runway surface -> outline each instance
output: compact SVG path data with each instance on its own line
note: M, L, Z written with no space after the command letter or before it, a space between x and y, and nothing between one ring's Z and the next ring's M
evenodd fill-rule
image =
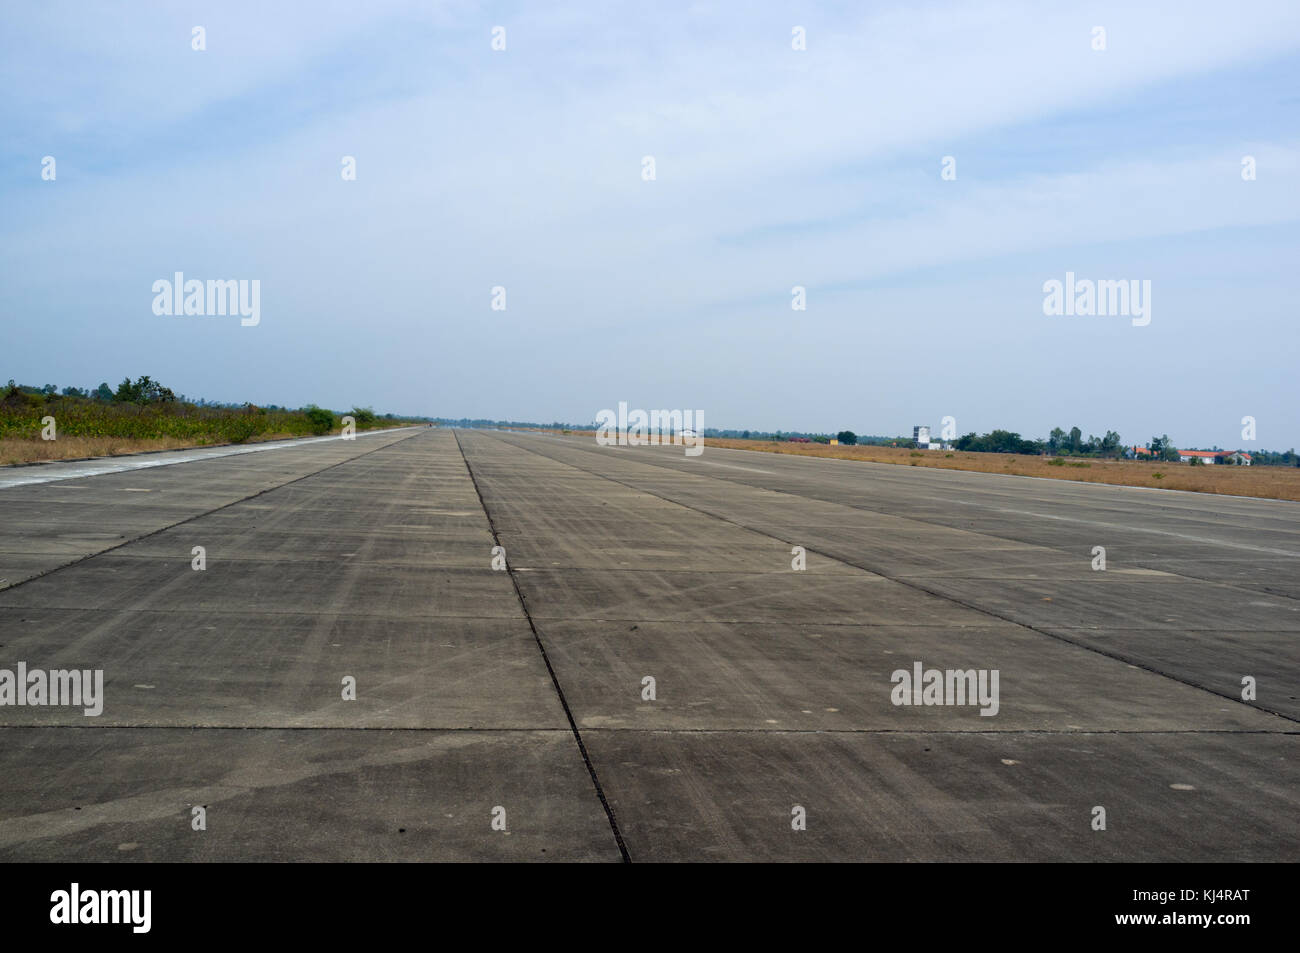
M66 706L0 706L0 860L481 860L1288 861L1300 855L1300 506L1292 503L735 451L599 447L590 439L486 431L409 430L0 489L0 669L103 669L103 714ZM997 673L996 715L976 704L898 704L893 672L932 669Z

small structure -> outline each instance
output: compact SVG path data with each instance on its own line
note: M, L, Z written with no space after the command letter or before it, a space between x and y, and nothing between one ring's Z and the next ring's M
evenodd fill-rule
M1218 463L1250 466L1252 461L1251 455L1240 451L1213 451L1179 450L1179 462L1189 462L1197 460L1206 465L1212 465Z
M931 450L948 449L952 447L939 441L932 440L930 427L925 425L918 425L913 427L913 441L918 449L927 449Z

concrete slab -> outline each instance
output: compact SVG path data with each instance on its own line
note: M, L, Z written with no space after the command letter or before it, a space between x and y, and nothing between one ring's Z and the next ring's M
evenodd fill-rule
M468 617L515 618L519 615L508 578L491 570L375 565L353 560L342 566L333 562L220 560L201 573L193 570L188 559L149 557L125 558L107 555L0 592L0 607L95 608L111 612L131 608L147 610L191 609L210 613L354 611L364 605L371 614L395 618Z
M341 731L0 728L0 772L6 790L0 801L0 860L58 862L185 861L189 862L528 861L618 861L619 854L570 732ZM206 806L206 831L192 830L193 807ZM491 829L494 807L505 808L506 831Z
M308 860L619 859L615 838L508 574L490 569L492 533L451 434L420 433L349 459L334 445L318 445L290 484L262 487L246 498L207 497L213 512L194 512L202 497L167 511L136 502L121 528L150 534L0 591L0 667L100 668L105 674L103 714L93 718L70 707L0 707L0 858L32 860ZM206 484L226 459L93 479L78 513L84 533L121 489L111 480L150 478L160 497L182 476ZM246 474L240 492L285 476L275 452L257 455L263 472ZM13 491L37 497L62 527L52 485ZM187 811L195 803L209 804L209 831L192 832ZM506 806L507 832L491 829L491 809ZM191 568L193 545L208 549L205 570ZM355 700L342 698L343 677L355 679ZM183 524L155 531L150 526L180 516Z
M410 438L421 431L404 430L370 435L364 440L296 443L276 449L231 456L202 456L204 450L182 451L170 456L192 456L196 462L64 479L36 484L19 484L14 481L85 471L91 463L53 463L36 467L0 467L0 479L7 475L13 485L0 485L0 556L5 562L4 577L11 585L50 569L49 559L26 558L59 555L68 563L229 504L253 496Z
M948 600L1073 641L1079 631L1167 630L1170 647L1182 641L1180 633L1208 629L1207 620L1221 620L1225 632L1291 632L1300 620L1300 601L1286 594L1300 574L1300 506L1290 503L990 475L706 449L740 461L761 460L768 474L718 468L704 471L664 448L599 448L591 439L544 439L505 433L487 438L569 466L595 480L617 480L622 491L633 487L674 502L698 515L806 545L809 549ZM1281 685L1294 684L1300 656L1295 649L1261 635L1242 656L1243 641L1203 640L1196 651L1164 653L1164 673L1194 685L1222 685L1221 673L1237 671ZM1183 574L1182 570L1208 553L1216 559L1253 559L1258 572L1253 582ZM1153 658L1149 645L1129 653L1123 640L1109 640L1106 650L1135 665ZM1300 718L1288 692L1275 694L1269 709ZM1106 572L1091 569L1093 545L1108 545ZM1166 560L1163 555L1177 551L1181 560ZM977 526L976 516L996 523Z
M927 733L635 732L591 730L584 733L633 858L651 861L871 861L1078 862L1293 861L1300 836L1300 772L1294 735L1186 734ZM805 808L807 829L792 830L792 809ZM1106 808L1106 830L1092 830L1094 807Z
M634 860L1288 860L1299 854L1296 553L1300 555L1300 507L970 474L706 451L707 467L675 453L600 450L590 441L483 432L420 431L359 456L341 442L0 491L0 563L22 579L0 591L0 663L105 668L106 711L96 720L63 708L0 708L0 857L13 860L618 859L621 833ZM893 705L891 673L919 661L926 667L999 671L998 715L983 717L977 705ZM192 805L210 805L208 832L189 829ZM1109 548L1106 573L1090 569L1092 541ZM1241 674L1258 678L1258 700L1238 700ZM512 571L490 569L491 547L505 546ZM509 833L490 830L494 805L506 807ZM791 569L791 546L807 547L807 571ZM357 700L339 697L343 674L357 677ZM208 569L191 569L192 546L208 548ZM807 831L790 829L793 806L807 809ZM1093 807L1107 808L1107 830L1092 830ZM656 700L641 698L643 676L656 677ZM584 759L564 708L570 709L590 759Z
M657 622L541 622L537 625L579 727L689 730L1048 731L1291 731L1293 723L1176 682L1015 626L806 626ZM974 697L957 706L894 705L895 671L911 671L918 660L926 668L965 670L981 667L998 671L999 703L993 715L982 715ZM655 700L642 698L642 679L655 678Z
M354 612L150 611L136 609L116 611L39 608L0 609L0 663L12 670L19 659L31 669L103 669L104 689L103 714L87 718L80 708L0 706L0 725L70 725L87 728L121 725L178 727L409 728L563 728L568 725L525 618L397 618L372 614L359 604ZM355 700L342 700L343 678L354 678Z

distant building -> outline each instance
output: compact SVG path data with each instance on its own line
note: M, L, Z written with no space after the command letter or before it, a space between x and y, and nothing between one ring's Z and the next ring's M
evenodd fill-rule
M950 446L939 441L935 441L931 439L930 427L923 425L914 426L913 433L913 439L918 449L928 449L932 450L945 449L950 449Z
M1194 460L1199 460L1206 465L1212 465L1216 463L1223 463L1250 466L1252 459L1250 454L1237 451L1213 451L1179 450L1179 462L1190 462Z

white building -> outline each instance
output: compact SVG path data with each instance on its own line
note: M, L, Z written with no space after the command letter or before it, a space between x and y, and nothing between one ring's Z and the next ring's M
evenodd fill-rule
M913 439L918 449L940 450L941 449L952 449L950 444L944 443L940 441L932 439L930 427L923 425L914 426L913 433Z
M1218 463L1250 466L1252 461L1251 454L1238 451L1209 451L1179 450L1179 462L1189 463L1194 459L1199 459L1204 465L1212 465Z

